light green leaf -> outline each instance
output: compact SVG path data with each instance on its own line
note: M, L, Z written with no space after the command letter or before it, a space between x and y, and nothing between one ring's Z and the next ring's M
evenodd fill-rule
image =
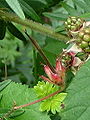
M70 85L67 89L66 92L67 90L68 94L65 101L64 100L65 106L65 107L62 112L62 119L60 120L89 120L90 118L90 66L89 68L90 64L90 60L85 64L83 65L77 73L75 77ZM61 116L61 113L60 114Z
M25 19L25 16L19 3L18 0L6 0L6 1L8 4L12 9L20 18Z
M57 94L41 102L40 107L40 111L45 111L49 112L50 110L54 115L56 112L60 112L61 108L60 107L63 101L67 95L67 93L61 93ZM40 82L40 80L37 85L37 86L34 87L35 90L37 94L37 96L41 98L42 97L44 97L50 94L55 92L59 89L61 89L57 86L52 86L54 85L48 82L45 83L44 81Z

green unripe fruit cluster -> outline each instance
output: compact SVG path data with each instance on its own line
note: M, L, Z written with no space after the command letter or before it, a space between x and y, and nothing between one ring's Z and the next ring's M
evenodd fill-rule
M80 19L82 18L76 17L69 17L65 23L65 28L66 26L67 31L77 31L83 26L84 20Z
M78 37L76 41L76 43L81 49L82 47L82 51L83 50L86 52L90 52L90 28L88 27L86 28L85 28L81 31L78 33Z
M63 65L67 67L70 63L70 62L72 59L72 57L66 53L67 54L63 54L62 57L62 63L65 64Z

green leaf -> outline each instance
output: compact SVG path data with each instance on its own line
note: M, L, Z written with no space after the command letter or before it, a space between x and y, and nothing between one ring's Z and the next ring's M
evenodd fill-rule
M25 16L19 3L18 0L5 0L12 9L21 19L25 19Z
M83 14L79 16L82 18L90 18L90 12L86 13Z
M18 29L16 26L9 22L8 23L7 27L9 31L9 32L19 39L25 42L26 42L26 38L24 36Z
M5 90L5 87L9 85L11 81L12 80L4 80L6 81L0 82L0 93L4 88Z
M10 115L10 118L14 118L19 116L23 114L25 111L21 109L19 109L17 110Z
M87 5L90 6L90 0L84 0Z
M78 16L77 10L76 10L72 7L66 3L65 2L61 2L62 7L65 8L65 9L70 15L74 16Z
M77 73L75 77L68 88L67 88L66 92L67 90L68 94L64 102L65 103L65 107L62 112L62 120L89 120L90 118L90 66L89 68L90 64L90 60L85 64L83 65Z
M6 29L6 22L5 21L0 19L0 40L1 40L5 37Z
M87 4L82 1L77 0L73 0L75 4L76 5L83 9L84 11L89 12L90 12L90 7L86 5Z
M57 13L52 13L44 12L43 15L49 18L56 19L60 21L64 21L63 20L65 21L67 19L68 15L67 14Z
M56 112L60 112L61 107L60 109L60 107L63 101L67 95L67 93L60 93L58 94L57 94L41 102L40 107L40 111L48 111L46 112L51 111L54 115ZM39 98L44 97L50 94L55 92L60 89L58 86L54 86L54 85L48 82L45 83L44 81L40 82L40 80L37 85L37 86L34 87L35 91L36 91L37 95Z
M35 100L36 100L36 95L33 89L34 88L28 88L28 86L19 84L12 82L11 81L11 85L10 83L2 92L1 90L1 94L3 94L2 100L1 100L0 104L0 108L5 109L3 108L7 109L11 109L14 104L15 103L16 103L16 107L17 106L29 103ZM50 120L49 116L45 113L41 113L38 109L39 109L39 103L35 104L32 105L21 109L21 110L25 111L23 114L19 114L15 116L14 116L15 114L15 112L13 116L14 118L14 120L26 120L24 119L31 120ZM12 118L7 118L8 120L12 120ZM22 113L22 111L20 112Z
M36 21L41 22L41 19L40 18L33 8L24 1L23 0L19 0L22 8L25 13L29 16Z
M63 24L62 26L58 26L55 30L55 32L60 32L65 31L65 26Z

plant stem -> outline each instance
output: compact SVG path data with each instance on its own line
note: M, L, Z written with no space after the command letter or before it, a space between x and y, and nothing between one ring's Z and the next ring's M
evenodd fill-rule
M27 104L22 105L14 107L14 111L15 110L25 107L29 106L42 101L51 97L61 92L65 89L65 85L63 85L60 90L57 91L49 95L35 101L31 102Z
M37 31L41 33L49 36L53 38L57 39L61 41L68 41L69 39L67 36L57 33L51 28L41 24L33 21L31 20L26 19L24 20L20 18L14 14L10 13L0 10L0 19L2 19L6 21L13 22L17 23L30 28L33 30Z
M42 49L39 45L36 40L29 36L27 32L25 31L26 36L27 35L29 39L37 50L38 50L39 53L42 57L46 63L50 68L54 73L55 71L53 67L50 63L48 59L44 53Z

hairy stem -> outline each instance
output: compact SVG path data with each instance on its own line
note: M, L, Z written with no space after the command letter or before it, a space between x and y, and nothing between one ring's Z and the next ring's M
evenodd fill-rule
M15 110L25 107L29 106L42 101L51 97L61 92L65 89L65 85L63 85L60 90L57 91L49 95L35 101L31 102L27 104L22 105L14 107L14 111Z
M13 22L17 23L30 28L33 30L37 31L41 33L49 36L59 40L62 41L67 41L70 39L68 37L61 34L57 33L51 28L41 24L33 21L31 20L26 19L24 20L20 18L14 14L10 13L0 10L0 19L2 19L6 21Z
M42 57L46 63L50 68L54 73L55 71L53 67L50 63L48 59L44 53L42 49L39 45L36 40L29 36L27 32L25 31L26 36L27 35L29 39L37 50L38 50L39 53Z

